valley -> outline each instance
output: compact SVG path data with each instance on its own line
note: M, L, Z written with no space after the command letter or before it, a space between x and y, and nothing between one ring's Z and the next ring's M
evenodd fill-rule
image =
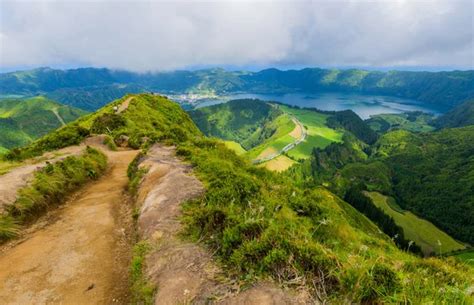
M439 158L413 159L421 174L434 163L439 169L450 171L458 167L456 161L470 149L471 127L411 133L414 126L427 124L426 118L418 115L414 120L402 114L382 120L406 120L384 131L372 127L351 111L322 111L257 100L238 100L184 112L180 106L164 96L140 94L125 96L50 133L23 147L12 150L3 156L1 180L29 165L34 172L19 187L17 199L10 197L0 223L0 235L5 240L0 257L3 262L22 257L17 265L2 263L2 273L9 278L1 288L10 304L24 300L40 303L67 301L72 298L79 303L110 302L139 304L196 303L212 298L217 304L291 304L296 300L300 304L347 298L357 302L410 299L417 303L437 298L449 302L455 298L470 298L463 291L472 282L469 276L470 253L464 244L455 240L435 222L429 222L399 198L405 198L392 179L394 173L400 173L397 183L405 183L398 160L410 160L423 142L422 153L429 156L443 151ZM395 224L401 226L404 238L415 242L429 258L419 257L394 241L392 236L364 211L359 211L344 195L354 182L362 183L376 206L392 217ZM108 170L87 170L89 165L67 159L74 157L82 158L83 151L101 158L86 145L102 151L108 159ZM376 282L370 272L374 267L383 271L400 287L394 290L385 282ZM91 178L69 184L69 163ZM427 282L422 274L442 271L457 279L454 285L444 278L433 276ZM58 262L71 266L88 266L53 271ZM58 190L55 184L73 185L65 192ZM47 245L33 256L34 248L47 241ZM252 161L266 157L271 159L255 166ZM459 260L445 259L438 254L455 255ZM396 196L397 203L388 203L387 195ZM439 286L449 290L451 294L439 294ZM401 282L401 277L411 277L412 283ZM448 138L451 152L444 151ZM403 213L393 208L403 204ZM460 234L463 230L455 229L449 233ZM432 177L443 179L436 172Z

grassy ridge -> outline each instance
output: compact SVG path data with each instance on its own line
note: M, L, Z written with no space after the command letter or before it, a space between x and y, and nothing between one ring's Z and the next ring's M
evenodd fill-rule
M87 113L86 112L76 108L60 104L41 96L25 99L10 99L0 100L0 146L10 149L16 147L25 145L61 126L65 123L70 122Z
M90 180L98 178L105 171L107 163L107 159L105 155L99 151L88 147L83 154L77 157L73 156L68 157L63 160L53 164L48 165L35 173L33 180L30 185L20 190L18 198L13 204L7 207L6 212L0 216L0 239L5 239L13 237L19 233L19 224L27 221L35 217L43 212L53 205L63 202L65 197L81 185Z
M203 240L220 258L230 271L247 279L268 275L285 282L305 281L315 283L313 293L336 303L341 300L350 300L356 303L362 302L389 303L409 302L418 304L426 302L445 303L470 303L470 297L464 292L472 283L467 267L456 262L437 259L422 259L398 250L391 240L379 232L373 224L347 204L323 188L299 189L291 178L255 168L218 142L203 139L179 145L178 154L184 156L193 164L195 173L205 184L207 191L203 198L188 203L184 208L188 234L197 240Z
M429 254L433 252L437 254L445 253L457 250L464 249L464 245L456 241L451 237L426 220L420 218L408 211L400 210L392 198L385 196L377 192L369 192L367 193L377 207L381 208L385 213L393 218L396 224L403 228L406 238L413 241L420 246L425 254Z

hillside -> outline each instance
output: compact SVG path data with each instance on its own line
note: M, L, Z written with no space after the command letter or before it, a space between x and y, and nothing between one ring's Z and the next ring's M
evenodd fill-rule
M27 99L8 99L0 100L0 147L7 149L25 145L59 127L78 118L86 113L85 111L68 106L63 105L41 96Z
M249 99L235 100L230 102L201 108L188 112L195 123L203 133L210 137L215 137L240 143L244 149L249 150L260 144L273 135L275 131L268 125L275 119L282 114L277 108L258 100Z
M410 131L415 132L423 132L432 131L436 128L432 125L434 125L434 121L435 117L433 115L421 112L413 112L408 112L397 114L380 114L371 116L366 122L373 130L379 133L383 133L394 130L401 129ZM458 127L456 126L450 126L453 127Z
M60 102L87 110L95 110L123 94L150 91L169 93L213 93L222 94L232 92L267 93L302 92L349 92L393 96L411 99L434 105L441 109L451 108L474 96L474 71L428 72L413 72L399 71L381 72L352 69L347 70L310 68L284 71L276 69L269 69L257 72L233 72L220 69L213 69L193 71L179 71L155 73L136 73L104 69L87 68L66 70L58 70L46 68L32 70L0 74L0 90L3 95L33 95L44 94Z
M451 259L421 258L401 250L366 217L324 187L304 188L289 175L277 174L255 166L229 149L220 141L203 136L191 119L178 105L163 97L146 94L124 96L105 107L45 136L26 147L14 151L8 156L18 160L82 141L90 134L106 133L123 150L107 151L109 162L117 162L110 172L90 185L89 189L111 193L104 199L106 204L97 205L97 193L82 192L75 203L57 214L60 220L47 225L39 233L7 250L8 258L17 253L31 253L16 264L1 264L2 268L19 281L24 279L15 275L25 268L23 262L32 262L39 255L53 267L55 261L62 262L73 249L80 252L75 260L87 266L88 278L81 277L77 268L67 268L72 279L80 279L81 286L73 288L80 292L80 300L88 300L95 293L104 293L112 298L117 291L102 277L96 288L89 283L96 273L107 273L112 262L120 264L122 259L98 262L94 258L109 258L111 253L120 253L120 258L132 256L130 270L132 298L135 303L153 303L155 295L168 300L167 290L183 299L185 289L198 301L218 297L225 301L230 296L260 287L258 283L264 278L289 287L282 291L307 291L313 301L335 303L341 300L356 303L391 303L410 302L416 304L437 301L441 303L471 303L472 268ZM51 297L51 290L43 291L50 281L44 281L53 274L59 282L66 277L41 268L35 268L35 273L27 273L42 283L37 285L24 281L31 290ZM54 261L44 252L26 251L46 235L52 231L46 250L57 244L59 237L64 236L65 251L53 251ZM127 173L130 180L129 190L134 203L124 202L123 189L125 166L135 152L131 148L143 150L130 164ZM109 246L127 243L127 239L109 239L116 230L120 236L133 236L133 256L126 246L118 250ZM70 172L60 165L51 165L42 172L42 176L63 174L69 178ZM127 222L114 224L111 215L121 218L119 210L126 207ZM0 291L9 300L15 298L19 284L12 289ZM86 217L87 233L79 238L77 226L82 225L81 217ZM103 240L109 245L99 252L95 246ZM98 211L103 215L98 220L91 211ZM40 193L51 189L39 187L35 190ZM61 292L67 295L68 291L62 286ZM93 266L83 260L94 260ZM53 269L64 268L61 263ZM67 161L79 166L83 163ZM111 189L107 180L115 184ZM77 208L86 203L88 208ZM87 248L89 241L94 247ZM208 278L216 280L210 284ZM183 232L176 233L182 226Z
M358 146L356 140L345 139L344 145L334 144L326 149L314 151L311 159L302 166L299 179L305 180L309 176L314 183L327 185L341 196L352 186L360 182L369 191L377 191L394 197L398 205L431 222L454 238L472 244L474 228L471 220L474 216L474 175L473 151L474 135L473 125L465 128L445 129L436 132L416 133L400 130L385 133L374 145L365 148ZM364 157L363 151L370 154ZM415 228L405 228L410 231Z
M474 99L466 101L438 118L434 121L434 125L440 128L446 128L461 127L470 125L474 125Z

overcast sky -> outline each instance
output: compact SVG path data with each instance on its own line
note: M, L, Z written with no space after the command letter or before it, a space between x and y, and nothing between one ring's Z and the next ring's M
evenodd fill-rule
M323 1L233 1L169 1L10 1L0 0L0 71L43 66L58 67L75 67L90 66L126 69L136 71L152 71L214 66L239 68L258 67L294 67L311 66L334 67L413 67L474 69L474 0L437 0Z

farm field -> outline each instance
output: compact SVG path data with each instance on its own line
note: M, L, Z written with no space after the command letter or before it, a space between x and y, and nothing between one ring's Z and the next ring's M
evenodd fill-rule
M386 213L393 218L396 224L403 228L406 239L412 240L421 247L423 252L427 254L434 252L438 254L450 252L456 250L464 249L465 247L462 243L458 242L430 222L419 217L408 211L403 211L395 202L393 198L381 194L377 192L366 192L376 206L380 208Z
M260 166L262 166L270 170L274 171L281 172L286 170L293 165L293 164L297 162L293 160L284 155L280 155L274 159L267 162L261 164Z
M279 105L280 109L296 117L307 129L308 135L305 141L288 152L289 156L295 160L308 158L315 147L323 148L334 142L341 142L343 133L334 129L332 129L326 126L326 121L329 115L324 114L309 110L299 109L289 107L281 105Z
M292 120L290 115L286 114L282 114L275 119L271 124L273 125L276 130L274 134L271 137L261 144L248 151L247 156L251 159L259 159L277 152L284 148L287 145L295 141L295 139L289 134L294 130L296 125Z

